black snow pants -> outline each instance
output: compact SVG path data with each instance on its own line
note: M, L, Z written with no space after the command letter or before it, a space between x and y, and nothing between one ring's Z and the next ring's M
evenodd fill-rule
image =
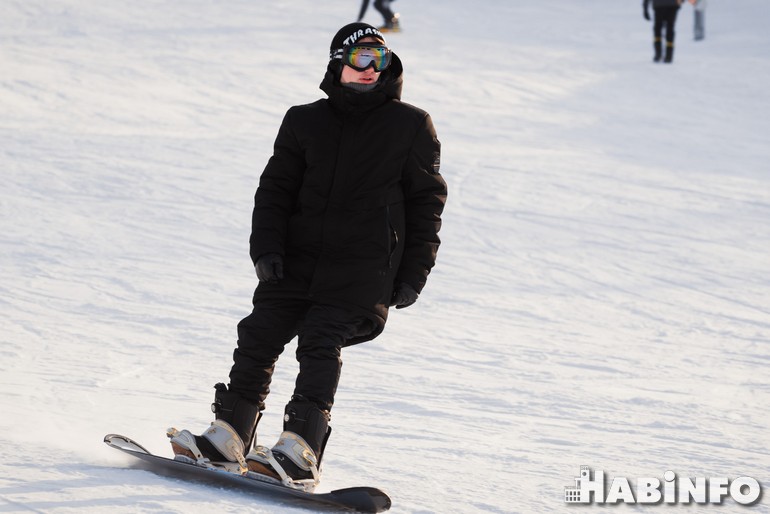
M382 15L386 23L391 22L395 16L390 6L392 0L375 0L374 5L375 9Z
M331 410L342 368L341 349L354 337L372 332L375 323L361 315L355 315L343 308L318 304L303 300L281 299L255 300L253 312L238 324L238 344L233 356L234 362L230 372L230 388L245 398L258 404L263 411L277 360L284 348L294 337L298 336L296 355L299 366L299 372L296 379L294 395L300 395L317 404L320 410Z
M672 7L659 7L654 9L654 23L653 27L654 35L656 41L662 41L663 28L665 27L666 34L665 39L668 43L673 43L675 35L675 24L677 15L679 8L677 5Z

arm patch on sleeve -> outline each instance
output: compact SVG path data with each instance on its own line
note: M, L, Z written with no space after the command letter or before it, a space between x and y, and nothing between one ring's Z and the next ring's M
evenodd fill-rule
M434 152L433 157L432 170L433 174L439 174L440 168L440 152Z

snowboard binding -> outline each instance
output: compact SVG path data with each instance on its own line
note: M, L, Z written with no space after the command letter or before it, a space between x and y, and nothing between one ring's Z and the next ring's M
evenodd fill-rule
M215 420L205 432L198 438L187 430L180 431L172 427L167 430L167 437L169 437L176 460L192 463L202 467L222 468L227 471L242 474L247 472L247 465L243 455L245 447L242 440L235 430L227 422L220 420ZM197 443L202 439L208 442L217 452L213 455L209 449L206 456Z

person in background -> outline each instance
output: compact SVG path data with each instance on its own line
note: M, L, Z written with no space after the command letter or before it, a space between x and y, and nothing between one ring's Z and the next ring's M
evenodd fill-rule
M649 4L652 3L654 14L653 32L654 36L654 53L653 62L659 62L662 60L666 63L671 63L673 59L675 32L675 25L678 12L683 0L643 0L643 15L646 20L650 20L649 8ZM665 38L666 42L665 55L663 55L663 29L665 26Z
M440 144L429 113L401 101L404 67L379 30L365 23L351 23L341 28L332 40L326 72L320 87L329 96L309 104L291 107L284 117L274 144L274 151L261 176L255 196L249 251L259 280L252 302L254 311L241 321L228 384L215 385L214 422L200 435L170 428L168 433L176 459L206 467L217 467L311 492L320 481L320 463L330 432L330 414L342 371L342 349L377 338L384 329L390 308L402 309L415 303L435 262L447 185L440 173ZM296 360L300 363L293 394L284 409L283 430L275 446L252 445L257 438L256 428L264 409L276 363L285 346L297 336ZM347 440L346 447L354 449L356 443Z
M705 39L705 21L704 19L707 0L691 0L694 6L694 39L698 41Z
M400 15L391 10L390 5L393 0L375 0L374 5L375 9L383 16L384 24L378 28L382 32L400 32ZM361 22L365 14L369 4L369 0L363 0L360 12L358 18L358 22Z

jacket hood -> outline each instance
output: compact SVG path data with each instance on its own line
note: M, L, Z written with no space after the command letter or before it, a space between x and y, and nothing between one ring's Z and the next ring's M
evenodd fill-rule
M346 113L364 112L376 107L392 99L400 100L403 84L403 69L402 64L395 52L392 56L391 63L387 70L382 72L376 87L370 91L359 92L341 85L339 79L341 61L337 60L330 61L320 87L328 96L331 103L334 107Z

